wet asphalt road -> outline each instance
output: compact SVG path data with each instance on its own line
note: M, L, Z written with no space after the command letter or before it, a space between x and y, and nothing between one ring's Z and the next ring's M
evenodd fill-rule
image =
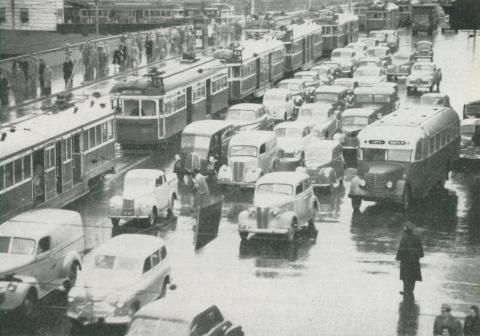
M217 304L231 320L242 325L247 335L430 335L434 318L443 302L452 304L454 314L462 319L471 304L480 303L480 165L461 164L442 190L433 195L407 215L394 206L363 202L361 213L353 213L347 194L351 177L356 173L353 167L348 169L345 185L336 189L330 194L319 193L320 212L315 223L319 233L316 244L305 236L294 250L288 250L284 243L255 237L246 245L242 245L236 229L236 220L239 212L250 207L252 194L229 193L223 200L222 216L218 238L195 252L193 245L194 234L192 229L194 222L186 197L182 196L183 204L176 205L177 220L159 223L155 229L147 229L128 222L122 232L141 232L158 235L167 241L176 291L208 299ZM443 72L441 91L449 94L454 108L460 113L464 102L478 98L480 77L480 38L476 47L466 33L438 35L434 37L435 60ZM92 248L112 236L112 228L106 216L109 198L122 192L123 174L107 177L103 185L68 207L81 212L86 224L87 244ZM403 223L407 218L415 223L424 245L425 255L421 262L424 282L417 283L414 301L404 301L400 294L399 267L395 258ZM36 326L27 328L10 316L3 322L3 335L69 335L70 325L64 314L65 296L59 292L46 299ZM153 153L150 158L141 162L136 168L160 168L170 172L177 145L172 145L164 151ZM122 328L97 327L88 330L88 335L122 335ZM418 104L419 97L405 97L405 88L401 86L402 103ZM401 31L401 48L409 48L411 41L406 31Z

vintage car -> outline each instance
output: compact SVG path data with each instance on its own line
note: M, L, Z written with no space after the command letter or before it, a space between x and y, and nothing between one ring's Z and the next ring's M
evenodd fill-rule
M313 67L312 67L310 71L315 71L318 75L322 84L327 85L332 85L333 81L334 81L335 77L339 77L334 75L335 67L331 65L327 64L321 64Z
M237 131L256 130L271 130L274 125L274 120L267 114L263 105L262 104L248 103L240 103L232 106L228 109L225 120L233 124Z
M450 102L449 96L447 94L437 93L426 93L421 96L420 101L420 105L431 105L447 107L451 107Z
M278 121L282 120L285 121L293 118L294 108L291 90L285 89L273 88L266 91L263 97L263 105L265 108L267 113L274 121Z
M338 183L343 183L344 171L346 166L342 150L342 146L337 140L324 140L314 137L312 137L305 145L305 167L301 167L297 168L299 172L301 169L305 170L310 177L311 184L314 188L319 187L328 187L331 192Z
M72 323L72 329L80 329L86 325L99 322L107 324L125 324L129 323L134 313L148 303L166 295L167 287L171 280L171 268L164 241L160 237L142 234L121 234L105 242L90 252L84 257L82 270L78 274L77 282L68 295L67 316Z
M414 56L416 62L419 59L427 59L433 62L434 53L433 50L433 43L429 41L419 41L415 43Z
M361 67L356 70L353 76L358 82L360 87L363 86L370 86L376 83L381 82L387 82L385 68L381 67Z
M357 56L357 52L351 48L337 48L332 51L331 56L332 61L340 63L341 67L342 75L348 77L352 76L357 67L359 57Z
M249 234L268 234L283 237L290 242L295 241L299 232L306 230L315 230L314 221L318 207L318 201L311 186L309 177L306 173L300 172L274 172L266 175L259 179L256 184L253 203L253 207L249 210L242 211L238 217L238 230L242 240L248 239Z
M378 118L380 118L398 109L399 105L399 101L397 93L394 88L390 87L378 86L371 86L369 87L359 87L354 90L354 101L355 99L354 107L361 108L367 108L373 110L376 114Z
M297 117L297 121L302 122L308 124L313 128L314 127L319 131L322 138L328 139L332 138L334 134L338 131L339 127L338 119L335 114L331 104L323 102L304 104L300 109Z
M442 79L442 72L440 67L437 67L435 63L431 62L417 62L412 66L411 73L406 80L407 94L420 91L426 91L433 92L435 87L437 92L441 91L440 90L440 83Z
M346 98L348 93L350 89L344 86L323 86L316 89L313 98L313 102L325 102L331 104L334 109L341 112L345 109L346 105Z
M126 336L204 336L245 336L241 326L233 325L231 321L225 319L217 305L213 304L211 299L203 299L202 296L180 295L175 292L161 300L154 301L148 304L135 313L129 326L127 331Z
M363 38L359 39L359 42L361 42L367 45L368 49L369 48L375 47L380 45L380 40L379 42L378 38L369 37L367 38Z
M386 42L387 46L391 49L392 52L398 50L399 48L399 43L400 39L396 30L382 30L382 32L386 33Z
M404 53L406 52L399 52L394 54L392 58L392 64L388 65L386 75L387 73L387 80L396 80L399 78L405 78L410 74L412 66L415 62L414 56L412 52Z
M177 197L173 186L174 180L168 180L163 171L155 169L132 169L126 173L124 180L124 187L122 195L118 195L114 196L110 199L108 216L111 220L113 226L117 227L122 219L129 220L133 219L146 221L150 225L154 225L161 214L166 214L166 216L173 216L174 203Z
M389 47L382 46L378 46L376 47L372 47L367 50L367 53L368 57L374 57L379 58L383 61L386 66L390 65L392 62L392 54Z
M0 313L16 311L29 323L35 315L40 300L53 291L58 289L63 285L67 289L76 283L77 272L81 266L81 257L85 250L84 226L80 214L76 212L67 210L45 208L25 212L3 223L0 228Z
M334 80L333 85L334 86L346 87L348 89L353 91L355 88L359 86L357 80L353 78L338 78Z
M287 89L291 91L293 96L299 96L301 97L303 101L305 101L307 97L306 92L307 90L305 81L302 79L298 79L292 78L294 79L285 79L280 81L277 86L278 88Z
M331 68L332 73L335 79L336 78L341 77L342 73L342 68L341 63L336 61L330 60L325 60L327 61L322 61L320 65L330 66Z
M480 118L470 119L465 119L461 121L461 133L460 156L461 159L474 160L480 160Z
M374 107L365 107L361 108L350 108L345 110L341 115L342 135L338 140L342 145L345 152L356 150L358 147L358 140L357 136L360 131L365 127L370 124L379 119L378 109Z
M463 117L464 119L471 118L480 118L480 100L476 100L478 101L473 101L466 104L464 104L463 111Z
M235 133L235 128L230 121L218 120L202 120L193 122L186 126L182 132L180 153L175 156L174 171L177 175L178 180L182 181L185 174L192 175L195 169L199 169L203 175L211 176L215 176L220 166L226 163L228 152L228 145L231 138Z
M278 124L274 129L274 130L279 148L279 152L278 170L294 170L298 165L303 165L304 160L303 153L303 147L311 131L311 124L297 121L289 121Z
M307 102L311 101L314 90L323 84L322 80L320 78L319 74L315 71L299 71L294 74L293 78L303 80L305 83L306 87L305 92L306 90L306 102Z
M275 133L270 131L247 131L239 133L232 138L229 145L228 164L221 167L218 173L218 184L226 186L254 187L255 183L260 176L277 169L278 161L278 148Z
M380 59L381 58L375 57L365 57L361 58L358 64L358 68L365 67L378 67L382 68L385 66L385 62Z
M346 47L346 48L350 48L356 51L358 56L359 57L361 58L366 56L368 47L367 44L366 44L362 42L350 42Z
M387 39L387 35L386 31L382 30L370 30L367 37L377 39L379 42L378 46L388 46Z

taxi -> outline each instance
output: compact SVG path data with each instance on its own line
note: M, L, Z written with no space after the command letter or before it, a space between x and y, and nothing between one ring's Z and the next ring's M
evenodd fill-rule
M334 134L338 131L339 127L338 120L331 105L332 104L321 102L305 104L300 108L296 121L311 125L312 128L315 128L322 138L328 139L332 138Z
M255 183L259 177L265 174L276 170L278 165L278 149L275 133L270 131L245 131L237 134L231 139L229 147L228 160L227 164L220 167L218 174L218 184L225 186L254 187Z
M471 160L480 160L480 118L470 119L465 119L461 121L461 132L460 155L460 159Z
M78 331L86 325L98 323L109 324L128 324L135 312L148 303L166 295L167 287L171 280L171 268L165 244L161 238L154 236L142 234L121 234L107 241L91 251L84 257L82 270L79 272L77 282L68 295L67 317L71 320L73 329Z
M233 124L237 131L256 130L270 130L273 128L274 120L267 114L265 109L262 104L247 103L240 103L232 106L228 109L225 120Z
M265 108L268 115L275 121L285 121L293 118L294 108L291 90L285 89L274 88L266 91L263 97L263 101L262 103Z
M109 211L108 215L114 227L118 226L121 219L128 220L134 219L146 221L151 227L155 224L161 214L172 217L173 215L174 204L177 196L173 186L174 180L168 179L162 170L154 169L134 169L127 172L124 179L124 187L122 195L117 195L111 198L109 205Z
M298 121L286 121L288 122L283 122L275 126L274 130L279 148L278 170L294 170L297 166L301 166L304 162L303 147L311 131L311 124Z
M273 172L262 177L256 182L253 204L253 208L241 212L238 217L238 231L242 240L248 239L249 234L265 234L277 236L283 238L289 242L294 242L297 238L300 232L308 230L315 231L314 219L318 210L318 201L314 193L313 188L310 182L310 178L305 172Z

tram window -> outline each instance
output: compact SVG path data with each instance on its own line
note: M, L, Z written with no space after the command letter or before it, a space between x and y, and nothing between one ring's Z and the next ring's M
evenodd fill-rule
M5 173L4 171L5 177L5 188L7 188L13 185L14 184L13 181L13 162L12 162L5 164Z
M96 140L96 144L97 146L101 144L102 143L101 130L101 125L97 125L95 128Z
M72 138L68 138L66 141L66 159L68 160L72 158Z
M50 167L55 167L55 148L53 147L48 150L49 158L49 167L52 168Z
M443 147L446 144L447 140L447 136L446 132L447 133L445 129L443 131L442 129L441 136L441 141Z
M233 77L237 77L236 78L240 77L240 67L238 66L234 66L236 67L232 67L232 68Z
M438 132L435 136L435 150L438 151L440 149L441 145L441 134L439 133Z
M114 137L113 128L113 120L109 120L107 123L107 129L108 139L112 139Z
M64 162L66 161L66 140L63 140L61 144L61 161Z
M429 139L429 154L432 155L435 151L435 141L434 137L433 137Z
M4 188L4 166L0 166L0 190L3 190Z
M26 179L31 177L31 155L29 154L23 158L23 178Z
M90 149L95 147L96 146L95 139L95 130L94 128L90 128L89 131L89 147Z
M151 100L142 100L141 110L142 112L142 116L156 116L155 101Z
M84 130L86 131L83 131L83 146L84 150L88 150L89 148L89 147L88 130Z
M127 99L126 98L123 102L123 106L124 106L123 112L125 116L139 116L139 100Z
M101 125L102 131L102 142L106 142L108 140L107 123L108 122L106 122Z
M20 159L18 159L14 161L14 182L15 184L21 182L22 180L22 160Z

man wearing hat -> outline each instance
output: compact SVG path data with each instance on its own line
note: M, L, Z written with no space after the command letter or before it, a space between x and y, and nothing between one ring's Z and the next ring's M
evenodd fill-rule
M423 257L424 255L422 244L420 239L413 231L413 225L411 222L407 222L404 229L404 233L401 239L396 257L396 260L400 261L400 278L403 282L404 286L404 290L399 293L405 296L413 296L416 281L422 281L421 269L419 259Z
M445 335L452 336L462 336L462 329L461 324L456 318L452 316L451 311L451 306L448 304L442 304L441 309L441 315L437 316L435 319L433 330L433 336L441 336Z

